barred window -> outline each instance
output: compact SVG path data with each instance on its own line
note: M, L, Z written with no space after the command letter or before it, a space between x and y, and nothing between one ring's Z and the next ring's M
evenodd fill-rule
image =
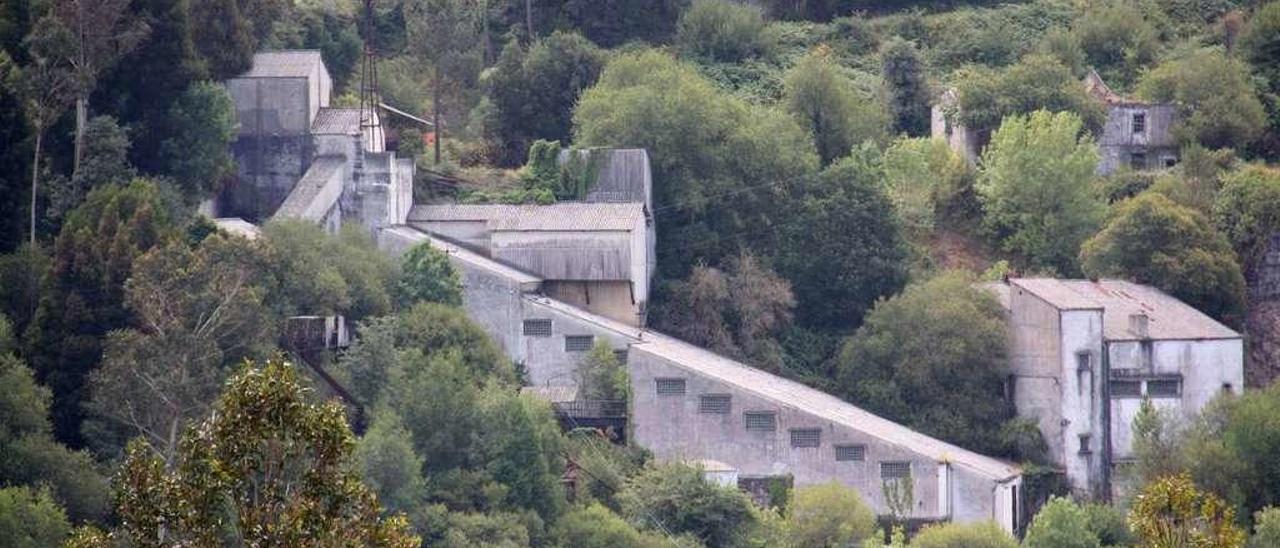
M656 381L656 391L658 395L684 395L686 391L686 381L682 378L658 378Z
M613 351L615 359L622 364L626 364L628 356L628 349L624 348Z
M790 429L791 447L796 448L812 448L821 446L821 429L813 428L806 428L802 429Z
M699 407L699 412L711 414L728 414L731 409L731 396L728 394L704 394L700 396Z
M835 456L837 461L856 461L860 462L865 460L865 445L835 445Z
M594 343L594 336L590 335L565 335L565 351L570 352L578 352L587 351L591 349Z
M776 414L773 412L746 412L744 415L746 430L753 431L772 432L776 430Z
M1112 398L1141 397L1141 382L1134 380L1112 380L1110 383L1110 393Z
M882 479L887 480L911 478L911 467L909 462L901 461L896 461L892 462L882 462L880 466Z
M1162 380L1147 380L1147 395L1151 397L1173 397L1175 398L1180 396L1180 381L1176 379L1166 379Z
M1134 134L1145 133L1146 117L1145 113L1134 113L1132 117L1132 131Z
M523 322L523 335L527 336L548 337L552 336L552 320L548 319L530 319Z

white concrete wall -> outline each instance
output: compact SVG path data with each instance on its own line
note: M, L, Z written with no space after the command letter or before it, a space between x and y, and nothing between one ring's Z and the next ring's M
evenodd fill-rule
M1063 443L1064 437L1062 403L1063 392L1062 383L1061 319L1058 310L1039 298L1016 286L1011 286L1009 319L1011 343L1010 348L1010 366L1015 379L1014 392L1015 406L1019 415L1036 420L1048 446L1050 458L1057 463L1062 464L1065 447Z
M1067 310L1061 312L1062 336L1060 361L1061 365L1062 420L1060 445L1063 449L1060 463L1065 467L1068 480L1074 489L1091 493L1102 487L1102 451L1103 429L1101 410L1101 367L1103 316L1101 310ZM1086 372L1079 369L1079 353L1087 353L1089 368ZM1089 449L1086 454L1081 451L1081 435L1089 435Z
M708 378L652 352L641 342L630 347L628 366L631 379L631 430L633 442L652 451L662 461L716 460L734 467L743 477L793 475L796 486L836 481L858 490L863 499L880 515L890 513L883 496L880 462L905 461L911 464L914 488L912 518L969 521L998 519L997 494L999 484L963 466L951 465L946 476L940 475L941 463L907 448L780 402L774 401L716 379ZM777 415L775 432L746 431L744 416L745 411L772 411ZM789 440L791 428L820 428L821 446L814 448L792 448ZM729 414L699 413L700 394L731 394ZM864 444L866 457L860 462L835 460L835 444ZM686 380L685 395L657 395L656 378L679 377ZM1010 527L1012 519L1001 524Z

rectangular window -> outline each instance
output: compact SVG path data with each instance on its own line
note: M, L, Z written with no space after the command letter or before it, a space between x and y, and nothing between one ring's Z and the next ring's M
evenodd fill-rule
M628 349L624 349L614 350L614 356L617 361L621 364L626 364L628 356Z
M865 445L835 445L835 456L837 461L855 461L860 462L865 460Z
M776 414L773 412L744 412L745 427L747 431L772 432L776 431Z
M893 480L911 478L911 467L909 462L901 461L897 462L884 462L880 463L881 475L882 480Z
M1091 371L1091 354L1087 351L1080 351L1076 353L1077 367L1077 371Z
M1173 157L1167 157L1163 159L1163 163L1164 167L1168 168L1173 167L1177 164L1177 159Z
M590 335L565 335L565 351L570 352L578 352L589 351L592 347L594 343L594 336Z
M1167 380L1147 380L1147 396L1155 398L1166 397L1175 398L1180 396L1180 381L1175 379Z
M1132 117L1132 132L1135 134L1145 133L1145 126L1146 118L1145 113L1134 113Z
M1141 152L1135 152L1130 155L1130 167L1135 170L1142 170L1146 168L1147 162L1146 154Z
M726 414L730 413L731 407L731 396L728 394L704 394L700 396L699 405L699 412L710 414Z
M1089 434L1079 434L1079 449L1078 453L1081 455L1088 455L1092 452L1090 447L1091 437Z
M530 319L523 322L523 336L549 337L552 335L552 320L548 319Z
M802 429L790 429L791 447L796 448L813 448L820 447L821 443L821 429L813 428L806 428Z
M682 378L659 378L655 380L656 384L656 391L658 395L684 395L686 391L686 381Z
M1110 383L1110 394L1112 398L1141 397L1141 384L1139 381L1123 380L1112 380Z

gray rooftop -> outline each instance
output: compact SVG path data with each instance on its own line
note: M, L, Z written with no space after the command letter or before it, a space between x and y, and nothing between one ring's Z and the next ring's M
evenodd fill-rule
M239 76L241 78L305 78L316 72L317 66L323 67L320 50L286 50L282 51L269 51L254 53L252 65L249 71Z
M1018 278L1009 280L1010 284L1037 296L1060 310L1103 310L1104 336L1109 340L1136 340L1139 336L1129 330L1129 315L1142 313L1147 315L1149 338L1171 340L1226 339L1240 338L1241 335L1185 303L1153 287L1121 280L1064 280L1049 278Z
M627 231L643 223L644 215L643 203L599 203L563 202L549 205L459 204L431 205L417 205L412 208L408 217L409 222L449 222L482 221L487 223L489 231Z
M319 221L323 219L337 202L341 195L343 183L341 172L348 161L342 156L319 156L311 165L275 213L275 218L295 218Z
M359 108L331 108L327 107L318 109L316 117L312 124L311 130L312 134L325 134L358 135L361 131L361 112Z

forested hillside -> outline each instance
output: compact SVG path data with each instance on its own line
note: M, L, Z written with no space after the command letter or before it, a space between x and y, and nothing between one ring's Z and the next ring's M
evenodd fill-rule
M360 0L0 0L0 380L0 546L59 545L792 546L901 545L911 524L910 546L1164 546L1168 534L1209 546L1280 546L1280 387L1280 298L1275 287L1280 215L1280 2L1259 0L376 0L369 18ZM876 517L855 491L835 484L794 488L761 508L737 490L708 483L696 466L656 463L642 447L614 445L590 428L562 431L548 403L521 393L522 371L462 310L461 280L444 255L424 245L395 261L379 250L367 230L349 225L336 235L302 222L267 222L255 240L222 232L196 210L235 180L236 109L222 82L248 70L257 50L318 49L333 79L335 105L358 106L365 47L376 57L378 101L434 125L386 115L390 146L416 159L416 200L544 204L581 198L591 182L581 166L557 167L560 148L646 148L652 164L658 266L647 326L755 367L805 383L912 429L983 454L1020 463L1046 505L1018 540L988 525L934 525L917 534L908 514ZM1136 460L1125 465L1137 496L1108 503L1068 499L1034 421L1018 417L1005 385L1011 371L1005 310L977 284L1012 275L1121 279L1154 286L1245 335L1245 385L1190 420L1176 420L1146 403L1133 427ZM1123 101L1174 105L1176 163L1098 175L1108 106L1081 83L1093 72ZM282 348L293 316L339 316L351 326L355 343L309 367ZM579 366L583 389L606 400L627 397L626 367L602 345ZM931 132L937 123L969 130L981 144L971 159ZM342 406L323 369L362 407Z

